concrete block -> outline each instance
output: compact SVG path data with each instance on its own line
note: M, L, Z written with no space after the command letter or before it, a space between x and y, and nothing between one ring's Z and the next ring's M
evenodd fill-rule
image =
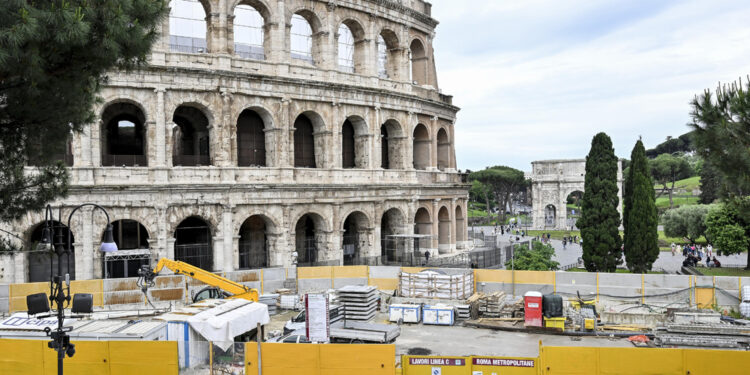
M334 280L334 288L340 288L344 286L351 285L355 285L364 286L368 285L368 280L365 278L337 278L335 279Z
M397 279L399 276L401 268L400 267L382 266L369 266L369 272L370 278L381 279Z

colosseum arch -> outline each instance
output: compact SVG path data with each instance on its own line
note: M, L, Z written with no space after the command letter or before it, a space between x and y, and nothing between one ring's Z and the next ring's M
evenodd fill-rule
M585 159L568 159L566 160L549 160L532 162L532 171L531 175L532 185L532 209L533 227L537 229L558 230L570 230L575 223L568 220L567 209L567 197L577 191L584 192L585 168ZM621 161L618 161L617 172L618 195L619 201L618 210L622 216L622 168Z
M269 263L271 246L270 247L269 234L277 232L276 225L269 217L262 214L254 214L245 219L239 229L239 269L248 269L268 267Z
M214 141L215 137L213 129L211 112L203 105L196 103L186 103L178 106L173 113L172 121L174 125L172 129L172 165L177 166L207 166L212 164L212 154L214 151L211 146Z
M325 156L326 149L325 134L327 133L325 124L321 116L313 111L305 111L296 117L294 124L294 130L293 146L294 154L294 166L298 168L321 168L326 166L327 162Z
M50 252L34 250L36 246L42 239L46 222L40 222L32 227L28 232L28 244L30 244L32 250L28 251L28 282L50 282L50 268L57 270L59 258L56 256L52 256ZM71 244L75 244L75 234L64 224L58 221L53 220L52 223L54 230L52 234L52 243L55 244L58 240L57 233L61 234L64 242L66 242L69 233L71 237ZM63 274L69 274L71 279L75 280L75 246L72 245L69 262L65 257L62 262Z
M451 143L449 138L448 133L444 127L443 127L438 130L437 135L437 166L439 170L443 171L450 168L451 152Z
M321 65L322 59L322 53L326 41L323 24L317 14L312 10L305 8L300 8L292 13L288 19L289 31L289 46L290 56L292 60L301 61L317 66Z
M142 106L127 100L119 100L106 105L103 110L100 135L101 149L101 162L102 166L148 166L146 116Z
M210 33L212 29L208 24L209 20L208 15L212 14L210 0L170 0L169 28L169 40L170 50L175 52L190 53L206 53L213 50L208 42L212 39Z
M341 128L341 168L352 168L363 169L368 167L369 153L369 133L368 126L364 119L359 116L353 115L347 117Z
M413 137L413 168L419 170L427 170L430 166L430 147L431 143L428 129L425 125L420 123L414 128Z
M264 1L258 0L237 0L230 7L232 17L228 17L228 39L234 42L233 50L236 55L246 59L261 60L266 60L266 51L270 51L270 32L269 21L273 19L269 7Z
M409 47L410 57L410 75L412 83L419 85L424 85L428 84L427 74L428 72L428 61L427 52L425 47L425 43L418 38L414 38L411 42Z
M338 69L345 72L354 73L362 73L366 72L366 67L368 63L366 50L365 35L365 31L362 23L354 18L347 18L340 22L335 37L337 44L337 55Z
M397 34L389 28L383 28L378 35L376 43L377 43L378 55L378 74L380 78L392 79L396 80L400 78L399 69L401 58L401 52L400 43Z
M356 210L346 215L341 225L342 235L343 265L349 265L358 264L360 259L368 255L369 235L371 231L370 224L370 220L366 214L361 211Z

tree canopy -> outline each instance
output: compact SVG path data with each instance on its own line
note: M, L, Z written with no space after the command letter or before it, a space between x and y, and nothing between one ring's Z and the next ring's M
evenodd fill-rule
M581 217L577 221L576 225L580 228L583 241L583 259L585 267L589 272L615 272L617 267L621 263L622 251L621 246L622 242L619 234L620 216L617 209L619 204L617 176L618 169L617 162L611 140L605 133L599 133L593 138L590 151L586 158L584 189Z
M66 194L68 175L63 165L52 156L62 154L73 131L77 132L94 121L93 105L97 102L97 94L109 71L116 69L127 70L142 67L153 43L157 38L157 28L167 11L167 0L90 0L44 1L0 0L0 126L0 220L9 220L20 217L25 211L41 209L47 202ZM31 173L23 169L31 155L39 165L39 171Z
M627 266L630 271L636 273L646 273L651 270L653 264L659 256L658 237L657 227L658 221L653 185L650 175L648 161L643 144L639 139L634 147L630 157L632 161L625 179L623 197L624 250Z
M469 176L470 180L474 181L478 181L485 185L492 193L499 208L498 217L504 223L506 216L506 208L511 203L512 197L518 193L527 186L527 182L522 171L506 166L494 166L480 171L472 172Z

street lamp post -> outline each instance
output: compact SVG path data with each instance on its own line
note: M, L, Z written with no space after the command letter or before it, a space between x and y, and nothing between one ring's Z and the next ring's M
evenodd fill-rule
M75 353L75 346L70 341L70 337L67 333L72 329L63 325L65 317L64 313L65 307L71 304L70 285L70 277L67 273L63 275L62 258L65 255L67 265L70 269L70 255L72 251L72 240L70 228L72 216L81 208L91 206L100 209L107 218L107 226L100 250L104 252L112 252L117 251L117 246L114 242L109 216L104 208L96 204L88 203L75 207L68 217L67 226L68 231L66 241L63 240L63 224L54 225L54 214L50 205L46 205L44 227L41 241L38 247L41 250L51 251L51 255L57 257L57 273L55 269L50 261L50 293L48 299L56 307L57 327L54 331L48 327L44 330L52 340L48 343L48 347L58 352L58 374L63 375L63 360L66 356L72 357ZM71 314L83 314L92 312L93 304L92 294L78 293L72 296ZM27 304L30 315L50 312L50 306L46 301L47 297L42 293L27 296ZM57 222L61 222L61 211L59 213ZM53 235L55 239L53 248Z

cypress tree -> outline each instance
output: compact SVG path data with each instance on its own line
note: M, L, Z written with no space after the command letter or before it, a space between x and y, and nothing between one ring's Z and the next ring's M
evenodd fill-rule
M583 241L583 260L586 269L591 272L615 272L617 267L621 263L622 251L621 246L622 242L619 234L620 216L617 210L619 201L617 181L618 161L615 155L611 140L605 133L599 133L593 139L590 151L586 159L584 189L584 193L582 201L582 214L576 225L581 229L581 237Z
M639 139L633 149L631 155L631 164L625 180L623 199L624 249L626 262L629 270L634 273L644 273L648 272L659 255L657 225L658 219L655 203L655 195L647 158L645 154L645 148Z

